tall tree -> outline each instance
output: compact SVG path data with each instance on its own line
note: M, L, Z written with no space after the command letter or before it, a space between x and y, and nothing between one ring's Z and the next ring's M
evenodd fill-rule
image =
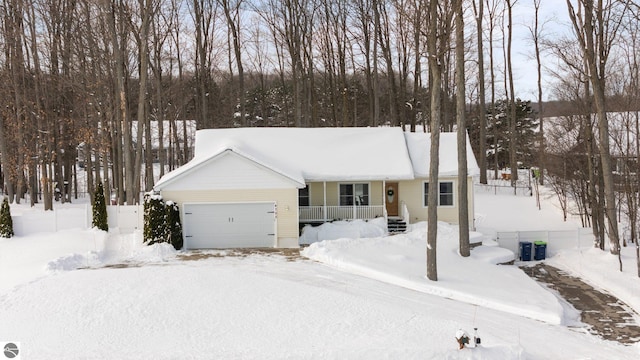
M217 29L216 24L219 9L215 0L193 0L192 14L195 27L195 74L194 74L196 85L196 121L198 129L215 127L215 123L210 114L210 103L213 96L212 60L214 54L214 33Z
M485 0L488 9L489 25L489 37L488 41L489 47L489 55L490 65L489 63L490 75L491 97L490 104L496 104L496 77L495 73L494 38L494 31L497 24L499 12L501 10L498 5L500 2L496 0ZM498 158L494 153L494 162L493 166L494 170L494 179L498 178L499 165ZM499 134L495 132L493 134L494 144L493 142L494 149L497 149ZM492 106L491 118L492 118L494 122L498 119L498 115L495 111L495 106ZM497 127L495 123L493 129L497 131Z
M484 4L483 0L478 0L477 7L475 0L472 2L476 21L477 42L478 54L478 106L479 128L479 144L478 157L480 172L480 184L487 184L487 168L486 145L486 130L487 126L486 121L486 97L485 80L484 57L484 41L483 36Z
M238 87L237 91L238 111L242 120L242 124L246 126L248 125L246 117L245 102L245 78L242 56L241 21L240 23L241 17L240 9L244 0L218 0L223 10L227 23L227 28L232 40L233 48L233 52L238 73Z
M430 147L430 156L428 194L427 204L428 208L427 225L427 248L426 252L427 270L427 279L434 281L438 281L437 262L437 220L439 165L439 146L441 119L441 107L443 52L441 48L442 36L444 35L440 32L441 18L439 12L438 2L432 0L429 4L428 19L427 44L428 61L430 85L430 136L431 140Z
M518 166L515 137L516 131L516 108L515 103L516 101L513 75L512 56L513 30L513 7L517 2L517 0L506 0L506 4L508 12L508 30L507 43L506 60L509 89L510 111L509 117L510 139L510 160L511 180L511 184L514 188L514 195L516 188L516 183L518 179Z
M587 67L587 74L592 88L598 126L598 146L604 186L606 219L611 253L619 256L620 250L620 244L617 219L613 177L609 140L609 129L606 111L605 90L605 80L608 56L611 50L612 44L620 25L615 6L604 6L603 1L583 0L577 1L578 8L577 12L571 1L567 0L567 6L576 37L581 47ZM619 259L620 270L622 271L622 263Z
M545 148L544 125L543 97L542 82L542 68L540 42L541 33L543 29L540 23L539 15L541 0L533 0L534 10L534 25L530 30L534 46L536 62L538 99L539 133L539 171L538 180L541 185L544 185L545 161Z
M458 173L458 212L459 234L459 251L461 256L466 257L470 256L469 231L469 214L468 193L467 172L466 122L465 115L466 107L465 102L466 98L465 93L465 60L464 17L462 2L464 0L455 0L455 7L456 63L456 108L457 130Z

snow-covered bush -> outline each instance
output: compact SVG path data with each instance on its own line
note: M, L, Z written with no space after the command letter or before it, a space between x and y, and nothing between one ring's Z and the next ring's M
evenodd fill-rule
M0 237L10 238L14 235L12 218L11 217L9 203L7 198L5 197L2 203L0 210Z
M104 231L108 231L107 211L104 193L104 187L101 181L97 186L93 197L92 212L92 226Z
M167 241L177 250L180 250L183 246L182 228L179 213L179 209L178 205L171 201L166 202L165 220L166 230L165 228Z
M143 233L144 241L147 245L152 245L158 243L170 243L176 250L180 250L183 246L182 229L179 213L179 206L172 201L164 202L162 196L157 194L147 193L144 197L144 229Z
M167 242L166 234L165 211L165 206L161 196L148 193L144 197L144 229L143 234L145 243L152 245L156 243Z

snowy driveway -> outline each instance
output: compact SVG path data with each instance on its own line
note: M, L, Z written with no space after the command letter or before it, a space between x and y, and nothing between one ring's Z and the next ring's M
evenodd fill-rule
M88 269L62 272L18 287L0 294L0 338L21 342L24 358L107 359L371 359L451 359L483 358L519 359L566 358L566 354L573 354L572 358L591 358L602 353L606 358L633 359L635 351L566 328L414 291L339 271L308 260L289 261L286 257L271 255L252 255L247 257L216 257L195 261L173 260L136 267ZM458 350L453 335L460 326L469 329L478 326L483 339L483 348Z

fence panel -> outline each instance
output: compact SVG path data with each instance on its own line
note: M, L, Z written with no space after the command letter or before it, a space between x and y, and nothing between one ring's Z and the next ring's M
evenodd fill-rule
M27 211L18 215L12 215L14 233L18 236L23 236L45 232L54 232L62 230L75 229L87 229L90 225L90 218L88 218L88 210L86 206L72 207L61 209L57 209L53 211Z
M552 255L563 249L579 248L584 247L589 247L593 245L594 238L590 228L579 228L575 230L545 231L526 231L496 232L496 240L501 247L511 250L517 255L519 251L519 242L524 241L530 242L539 241L545 241L547 244L547 254Z
M92 218L91 215L91 209L89 205L83 207L73 208L63 208L54 210L56 225L56 231L72 229L86 229L91 227Z
M20 215L13 215L12 217L14 232L16 236L25 236L36 233L47 232L56 232L56 218L54 212L36 211L38 212L26 212Z
M117 230L122 234L132 233L136 230L143 228L143 205L137 205L121 206L117 205L115 206L107 206L108 224L110 230Z
M71 229L89 229L92 225L92 211L90 205L83 206L65 207L56 208L52 211L27 211L21 214L12 215L14 232L16 236L26 236L32 234L47 232L54 232ZM117 231L123 234L132 233L138 229L142 229L144 223L143 216L143 205L134 205L132 206L107 206L108 224L110 231Z

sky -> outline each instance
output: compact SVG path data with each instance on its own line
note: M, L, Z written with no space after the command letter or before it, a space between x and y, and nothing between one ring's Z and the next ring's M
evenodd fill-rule
M537 63L535 59L535 50L530 29L534 27L535 11L532 0L518 0L514 6L514 42L513 61L516 96L526 100L537 101L538 94L537 85ZM572 36L572 32L566 2L562 0L541 0L539 16L539 28L544 38L555 39L564 36ZM546 54L541 55L542 66L543 100L548 100L554 95L545 88L550 87L555 81L547 69L555 67L555 58Z
M438 228L438 283L425 279L425 223L415 225L409 233L384 237L375 222L343 224L322 232L332 236L333 241L311 236L313 244L302 251L303 258L293 259L275 255L234 256L230 250L206 250L197 257L176 251L166 244L143 246L140 233L124 234L77 229L0 240L0 341L18 342L24 358L120 359L207 359L214 358L237 359L558 359L638 359L640 345L624 346L589 335L572 308L514 266L495 264L515 257L483 234L472 233L472 239L483 243L465 260L457 254L457 227L441 223ZM590 247L550 253L547 261L614 293L638 311L640 287L635 277L633 248L624 248L625 273L618 273L613 256ZM508 218L524 227L557 227L562 222L552 196L543 196L542 211L535 206L533 197L478 193L475 199L485 227L501 231L506 212L521 214ZM472 334L475 327L483 341L481 347L459 350L453 335L461 328Z

